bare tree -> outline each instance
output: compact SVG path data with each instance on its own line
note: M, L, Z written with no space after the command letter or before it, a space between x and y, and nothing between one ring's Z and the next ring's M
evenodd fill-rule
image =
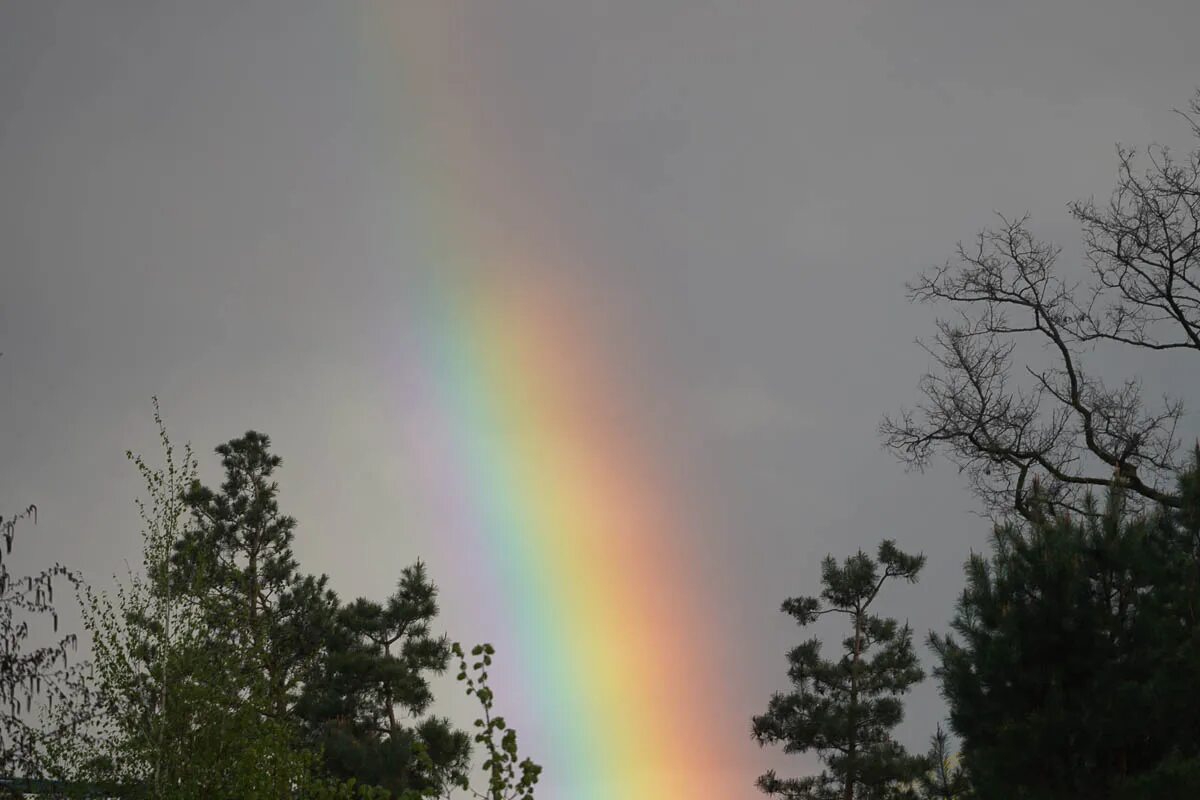
M31 505L21 512L8 518L0 517L0 777L36 778L41 768L42 745L47 735L61 735L63 731L47 732L37 725L34 713L35 699L50 704L65 703L82 689L82 671L70 662L70 654L77 646L76 634L58 635L58 618L54 603L54 585L63 580L78 586L78 576L58 563L32 575L13 575L8 563L19 522L36 522L36 507ZM40 645L30 646L30 640L34 633L30 622L49 616L56 635ZM4 796L5 787L0 785L0 796Z
M0 780L0 797L20 796L21 780L39 777L45 762L45 742L66 735L71 730L57 729L47 730L37 723L45 710L83 698L84 706L89 695L82 663L70 659L79 645L75 633L61 634L54 598L55 587L65 582L78 590L80 575L58 563L33 573L17 574L12 571L11 559L18 528L25 523L37 524L38 506L31 504L9 517L0 515ZM60 713L60 720L72 730L81 717ZM44 630L47 620L51 631Z
M1164 147L1147 148L1148 168L1138 173L1133 149L1118 147L1119 168L1116 188L1106 204L1090 200L1071 203L1070 212L1081 225L1086 276L1074 282L1058 270L1059 248L1037 239L1030 231L1027 217L1008 219L978 235L970 247L959 244L957 258L926 272L907 287L910 300L948 305L953 314L938 320L934 340L921 343L937 365L918 382L923 401L880 423L885 445L912 468L925 468L935 451L945 452L964 473L993 516L1030 515L1034 493L1052 506L1081 511L1083 494L1117 483L1132 500L1179 506L1173 491L1179 446L1177 428L1185 409L1178 399L1148 399L1138 379L1109 384L1088 369L1087 359L1100 347L1130 348L1146 352L1181 351L1181 359L1200 354L1200 146L1179 160ZM1200 141L1200 91L1181 113ZM1024 344L1040 345L1041 355Z

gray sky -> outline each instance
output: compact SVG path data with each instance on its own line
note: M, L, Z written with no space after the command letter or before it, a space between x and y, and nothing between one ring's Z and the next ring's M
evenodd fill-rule
M475 119L534 201L500 216L518 237L554 234L587 259L563 268L577 284L596 288L600 314L631 334L610 343L613 366L646 393L638 398L660 465L697 503L697 580L712 581L720 603L732 702L748 720L784 682L784 653L800 634L776 609L785 596L816 591L820 556L872 546L885 535L930 557L921 585L897 588L888 606L923 632L943 628L961 583L961 563L989 532L952 468L910 476L881 449L875 431L880 415L912 401L925 358L911 340L932 330L932 311L906 305L902 284L990 221L992 212L1032 212L1037 231L1074 252L1079 238L1065 203L1112 187L1115 143L1189 145L1186 126L1173 114L1200 84L1200 6L1190 0L753 0L482 1L446 4L471 54L460 63L476 93ZM343 594L385 595L402 565L421 554L439 565L405 484L393 365L406 295L428 265L418 245L420 192L405 185L407 136L420 107L383 89L362 26L374 16L348 2L72 2L13 0L0 6L0 495L6 510L34 501L42 520L22 556L70 560L99 582L137 554L136 479L122 452L153 449L150 395L158 394L175 437L195 443L207 478L217 479L211 447L252 427L269 432L283 458L284 508L301 520L296 548L306 569L326 571ZM914 691L903 736L920 747L944 712L931 683ZM468 589L443 582L447 629L474 638ZM1200 383L1177 374L1169 388L1195 395ZM806 762L752 753L785 772ZM400 2L396 19L426 14ZM1171 372L1147 363L1148 383Z

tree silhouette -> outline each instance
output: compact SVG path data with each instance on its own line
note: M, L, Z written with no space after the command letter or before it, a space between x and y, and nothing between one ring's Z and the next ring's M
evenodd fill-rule
M70 657L77 649L78 641L75 633L59 634L58 615L55 605L55 585L64 582L72 586L79 586L79 575L57 563L34 574L18 575L9 570L18 527L25 522L37 524L37 506L29 505L19 513L7 518L0 516L0 680L0 776L32 778L41 774L44 765L43 748L47 739L70 733L81 718L77 714L61 718L63 729L46 731L36 722L34 702L41 701L51 708L61 706L78 692L86 692L81 664L72 662ZM51 630L50 642L34 646L30 644L36 625L45 623L48 617Z
M911 795L911 785L923 770L926 761L909 755L890 733L903 718L902 696L924 677L916 659L909 627L870 612L886 582L897 579L915 583L925 557L903 554L890 539L881 543L875 560L861 551L839 564L830 556L822 562L822 596L789 598L781 609L805 627L828 613L847 616L852 630L843 643L843 654L836 662L821 658L821 641L816 638L805 641L788 653L788 674L794 689L773 695L766 713L753 719L753 737L761 744L782 744L786 753L816 751L828 769L815 777L780 779L772 769L757 781L761 791L793 800L887 800Z
M1118 482L1130 500L1179 507L1173 481L1179 469L1177 428L1185 410L1179 400L1150 401L1138 380L1105 381L1089 367L1090 352L1098 346L1131 349L1144 355L1169 354L1185 361L1200 354L1200 146L1178 159L1165 148L1148 148L1149 168L1139 173L1132 148L1120 147L1117 185L1108 201L1082 200L1069 207L1082 229L1087 279L1077 281L1059 269L1060 248L1035 238L1025 217L1001 220L999 227L982 231L970 246L959 244L957 259L927 271L908 287L910 300L947 306L952 313L938 321L933 341L922 343L937 367L919 380L920 404L880 423L885 444L912 468L924 468L935 452L945 452L964 472L989 511L996 517L1029 516L1035 485L1040 504L1083 512L1085 494ZM1183 115L1200 141L1200 92Z
M336 777L378 786L397 794L408 791L438 795L457 781L467 768L470 752L469 735L454 729L446 719L424 716L434 699L428 677L446 670L452 653L447 638L433 635L431 624L438 614L437 592L423 562L405 568L394 593L383 604L361 598L340 608L326 643L323 659L305 686L297 710L314 742L323 749L326 768Z
M966 566L967 582L952 623L953 635L930 637L940 662L935 671L949 705L952 728L961 738L964 761L979 800L1019 797L1035 800L1183 797L1200 795L1200 702L1194 689L1200 666L1200 473L1193 468L1182 477L1176 490L1184 508L1130 514L1118 489L1105 506L1077 516L1045 511L1026 523L997 528L990 558L974 554Z

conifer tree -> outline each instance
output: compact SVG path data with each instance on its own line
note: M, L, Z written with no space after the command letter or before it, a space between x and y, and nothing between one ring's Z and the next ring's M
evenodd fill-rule
M887 800L911 796L911 786L926 766L924 758L910 756L891 734L903 717L902 695L924 677L913 648L910 627L870 612L884 585L895 578L915 583L925 557L907 555L886 539L873 559L861 551L839 564L830 556L822 564L823 591L819 597L797 597L786 600L781 609L805 627L827 614L845 615L851 629L837 661L822 659L820 639L811 638L788 653L789 675L794 689L773 695L766 713L753 719L753 736L761 745L782 744L786 753L817 752L827 769L817 776L783 779L770 770L757 781L763 792L793 800Z
M242 679L259 712L279 717L290 712L304 676L319 655L336 606L336 597L326 588L327 578L301 575L292 550L296 520L281 513L277 501L278 485L272 477L282 460L270 452L270 439L264 434L253 431L216 448L226 475L220 489L215 491L195 481L184 496L193 520L174 553L175 578L182 588L194 584L195 570L206 569L205 596L196 600L202 602L212 634L244 655Z
M383 604L361 598L342 607L326 644L326 655L306 687L298 707L314 742L322 748L329 773L338 778L350 778L395 792L414 791L439 795L467 769L470 750L467 734L454 729L447 720L436 717L421 718L434 700L428 677L445 671L451 658L449 641L432 633L432 622L438 613L437 592L423 563L418 562L404 570L393 595Z
M221 618L221 607L213 605L221 590L205 561L190 563L186 582L171 573L171 557L184 533L190 511L184 495L194 483L196 464L188 446L178 458L155 402L155 418L164 459L156 468L140 456L127 452L145 481L146 491L138 506L143 525L142 569L118 579L114 593L82 589L83 620L92 642L92 702L87 722L49 746L53 776L81 787L118 786L148 800L201 800L224 797L246 800L282 800L308 780L313 759L301 746L291 720L261 714L254 700L261 696L261 682L248 687L238 640L209 627L212 620ZM58 714L73 718L80 698L59 707ZM63 720L55 717L53 728L63 730Z
M1125 800L1200 796L1200 698L1195 689L1200 676L1200 473L1195 464L1179 481L1180 508L1129 514L1120 487L1114 487L1103 509L1093 502L1078 517L1053 512L1043 503L1028 523L1005 525L994 532L992 556L974 555L967 565L967 579L949 635L930 637L940 662L935 672L950 706L951 725L962 740L965 763L979 800L1019 797L1035 800Z
M928 770L919 778L920 796L923 800L969 800L971 794L968 776L958 757L950 752L948 736L940 725L931 740L931 747L927 754Z
M323 576L302 575L291 548L297 521L279 511L274 473L281 463L264 434L252 431L217 448L226 476L218 491L194 482L183 498L193 518L174 555L174 579L182 588L195 584L196 571L206 573L203 596L194 598L203 609L209 634L243 655L238 666L241 697L265 719L281 720L301 730L308 745L322 752L326 775L346 786L397 797L431 796L445 788L466 762L469 750L468 738L442 718L406 719L426 713L432 697L427 675L445 670L449 659L448 643L431 635L430 623L437 613L436 592L422 564L405 570L395 594L382 604L363 599L342 607Z

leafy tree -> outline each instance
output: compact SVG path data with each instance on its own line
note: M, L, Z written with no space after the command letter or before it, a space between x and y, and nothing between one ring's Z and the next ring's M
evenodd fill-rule
M445 718L429 717L407 725L404 719L423 716L434 700L427 676L444 672L450 660L450 645L444 637L434 637L430 627L437 614L437 590L428 577L426 566L420 562L405 569L393 595L383 604L361 598L339 609L323 661L305 688L298 707L313 740L323 748L326 768L332 776L382 787L399 796L406 790L440 795L467 769L470 747L468 734L455 730Z
M910 627L870 612L885 583L895 578L915 583L925 557L903 554L890 539L881 543L875 560L861 551L839 564L830 556L822 564L822 596L786 599L781 609L805 627L828 613L847 615L852 632L843 642L844 653L836 662L821 658L821 641L816 638L805 641L788 653L789 675L795 689L773 695L766 713L753 719L753 736L761 745L782 744L786 753L817 751L828 769L820 775L782 780L771 770L757 781L763 792L795 800L882 800L910 796L909 786L923 770L925 760L909 755L890 733L903 718L902 696L924 676L913 650Z
M1031 800L1092 800L1200 796L1200 699L1195 690L1200 668L1200 471L1196 464L1179 481L1180 508L1131 514L1120 488L1113 489L1103 510L1085 498L1084 515L1070 516L1042 503L1029 522L997 528L989 560L977 554L967 563L967 586L959 601L951 635L930 637L941 663L935 671L950 706L952 727L962 738L964 759L979 799L1022 797Z
M422 564L406 569L395 594L383 605L363 599L341 608L325 577L302 575L292 550L296 521L280 512L274 475L282 460L271 452L268 436L252 431L217 448L226 476L218 491L194 481L183 497L192 519L173 553L173 580L202 609L209 636L242 655L232 671L240 682L238 697L265 721L271 720L301 729L306 745L323 753L321 763L336 792L385 792L394 797L439 793L465 765L470 742L443 719L431 717L406 725L397 712L413 717L426 712L432 700L427 675L446 669L449 657L447 642L432 636L429 625L437 613L436 592ZM199 592L194 588L199 572L207 574Z
M392 800L393 794L384 788L359 783L353 778L343 781L327 778L311 780L297 795L301 800ZM409 793L401 795L402 800L420 800L421 795Z
M476 696L484 714L473 723L477 731L474 740L483 747L487 757L481 765L488 777L487 787L482 792L470 787L465 777L460 777L459 785L480 800L534 800L534 792L543 768L528 758L520 759L516 731L508 726L504 718L494 714L495 696L488 684L488 672L495 654L493 646L485 643L472 648L470 656L475 659L468 669L467 656L460 643L454 642L452 652L459 662L458 680L465 683L467 694Z
M155 418L164 455L163 467L151 467L142 457L127 453L146 482L146 499L137 501L143 525L143 571L129 574L112 595L85 589L81 596L85 625L92 637L95 701L90 723L74 736L61 738L52 749L57 776L81 786L118 785L155 800L197 800L221 797L272 800L285 797L308 780L313 758L300 747L291 721L263 716L249 700L264 691L262 684L247 686L241 670L243 661L235 643L214 635L209 626L215 611L209 604L214 573L203 560L191 565L186 582L171 576L170 559L184 534L189 509L184 496L195 480L196 463L188 446L178 460L155 401Z
M1162 147L1148 149L1149 168L1140 173L1133 149L1119 147L1117 184L1108 202L1078 201L1069 208L1082 228L1085 279L1078 280L1058 265L1060 249L1033 236L1026 218L1002 219L999 228L984 230L970 246L959 245L957 259L928 271L908 287L911 300L947 306L952 313L938 321L934 340L922 344L938 365L919 382L922 403L882 422L880 430L888 446L911 467L923 468L937 451L945 452L968 476L975 491L997 518L1031 515L1035 481L1040 504L1083 512L1085 495L1119 480L1130 502L1181 507L1172 487L1180 465L1176 432L1185 412L1180 401L1164 400L1161 405L1143 396L1139 380L1104 380L1088 363L1093 349L1118 349L1182 359L1177 369L1196 369L1185 362L1200 351L1200 146L1178 159ZM1184 115L1200 141L1200 92Z

